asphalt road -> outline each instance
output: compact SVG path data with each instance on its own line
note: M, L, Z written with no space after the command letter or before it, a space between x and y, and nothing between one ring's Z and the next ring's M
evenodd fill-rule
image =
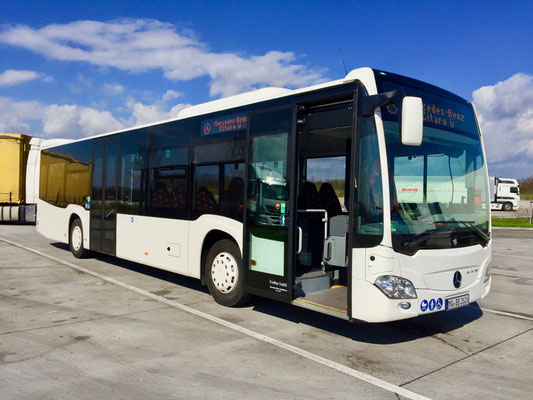
M533 391L531 372L533 363L533 231L495 230L492 267L493 281L492 291L486 299L465 308L387 324L351 323L291 306L259 298L250 306L233 309L217 305L198 281L106 256L81 260L74 259L63 244L51 243L26 225L0 225L0 238L36 250L39 254L0 240L0 398L5 399L159 399L163 398L210 399L367 399L416 398L420 395L435 399L470 399L475 398L528 399ZM393 392L405 390L399 397Z

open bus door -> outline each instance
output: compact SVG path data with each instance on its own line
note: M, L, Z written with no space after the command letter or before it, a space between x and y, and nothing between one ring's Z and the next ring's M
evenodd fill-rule
M245 292L291 303L293 294L292 253L293 226L290 222L294 214L292 202L294 189L292 180L293 160L290 150L294 148L293 142L293 107L263 112L252 113L249 118L247 137L246 166L246 195L245 218L243 241L243 248Z

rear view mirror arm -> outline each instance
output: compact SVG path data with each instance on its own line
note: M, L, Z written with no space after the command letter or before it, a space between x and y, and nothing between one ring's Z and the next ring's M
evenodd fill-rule
M393 91L387 92L374 95L366 96L361 99L359 105L359 112L361 117L369 117L373 115L374 111L377 107L388 105L393 103L401 106L401 101L404 96L398 89Z

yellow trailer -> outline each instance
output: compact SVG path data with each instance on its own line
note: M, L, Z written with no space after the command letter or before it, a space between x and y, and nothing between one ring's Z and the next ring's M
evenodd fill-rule
M26 185L28 162L31 147L30 142L33 139L28 135L9 133L0 133L0 221L33 221L35 212L35 204L28 204L27 200Z

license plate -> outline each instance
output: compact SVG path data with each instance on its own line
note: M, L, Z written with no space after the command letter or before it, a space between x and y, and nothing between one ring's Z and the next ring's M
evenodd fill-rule
M455 309L461 307L467 306L469 303L469 294L464 294L466 295L463 295L447 299L446 300L445 309L448 310Z

